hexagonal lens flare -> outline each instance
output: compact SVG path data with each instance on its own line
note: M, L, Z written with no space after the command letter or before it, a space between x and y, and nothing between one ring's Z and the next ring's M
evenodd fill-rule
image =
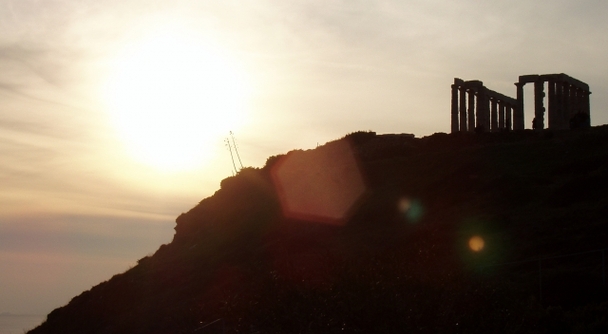
M347 141L342 140L327 144L314 150L304 151L293 151L282 157L273 167L271 171L275 187L279 196L285 217L338 225L345 224L355 205L366 191L366 186L352 149Z

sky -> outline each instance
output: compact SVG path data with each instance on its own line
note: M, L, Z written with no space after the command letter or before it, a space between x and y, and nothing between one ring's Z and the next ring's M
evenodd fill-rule
M215 192L221 180L235 173L226 139L238 148L237 166L262 167L268 157L297 149L310 149L358 130L380 133L410 133L420 137L450 130L450 87L455 77L481 80L489 88L514 98L518 75L564 73L591 85L591 125L607 124L608 118L608 35L608 2L601 0L562 1L386 0L365 1L349 0L298 1L289 0L223 1L170 0L0 0L0 313L45 314L69 302L71 298L125 270L172 239L175 218ZM526 103L526 128L531 126L531 109ZM532 90L526 85L526 95L531 101Z

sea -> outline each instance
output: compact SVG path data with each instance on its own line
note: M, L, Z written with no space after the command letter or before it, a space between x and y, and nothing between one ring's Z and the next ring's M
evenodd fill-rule
M12 314L2 313L0 316L0 334L22 334L36 327L42 323L46 319L46 315L16 315Z

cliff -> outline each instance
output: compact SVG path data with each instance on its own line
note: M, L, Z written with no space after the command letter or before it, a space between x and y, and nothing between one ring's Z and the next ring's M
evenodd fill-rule
M140 259L135 267L73 298L70 303L51 312L43 324L29 333L314 333L337 332L357 333L425 331L438 332L552 332L559 330L587 332L608 329L604 253L608 245L608 127L604 126L578 131L524 131L474 134L470 133L438 134L420 139L409 135L377 135L371 132L357 132L313 150L293 152L270 158L262 169L247 168L222 181L220 190L177 218L173 242L161 246L153 256Z

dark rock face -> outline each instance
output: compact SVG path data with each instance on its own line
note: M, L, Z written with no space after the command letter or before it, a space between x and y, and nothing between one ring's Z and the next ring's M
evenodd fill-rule
M140 259L135 267L73 298L69 304L50 312L45 323L29 333L315 333L336 332L359 333L384 332L553 332L557 330L588 332L606 329L604 317L607 308L600 250L608 247L608 227L605 223L608 210L608 127L598 127L582 131L525 131L439 134L419 139L409 135L377 135L372 132L358 132L312 151L297 151L269 159L263 169L248 168L221 182L221 189L178 217L173 242L161 246L153 256ZM297 210L321 207L321 213L350 196L345 220L319 219L318 215L289 215L284 191L298 198ZM311 164L310 172L319 173L323 183L289 190L284 189L299 178L280 170L292 156L300 164ZM340 161L340 168L322 167L333 157ZM285 174L289 182L277 186ZM319 155L323 163L312 166ZM307 170L295 165L292 170Z

